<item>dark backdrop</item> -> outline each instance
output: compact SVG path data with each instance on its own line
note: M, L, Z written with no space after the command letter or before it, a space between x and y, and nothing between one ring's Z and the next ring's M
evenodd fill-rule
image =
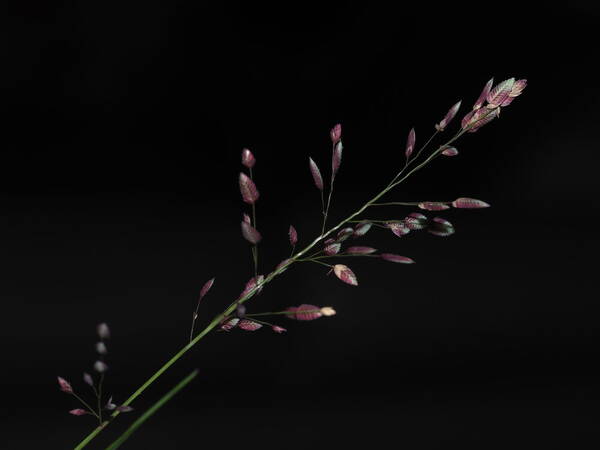
M329 128L338 121L344 125L344 159L333 200L333 219L344 217L384 185L402 163L407 131L414 125L421 144L451 104L462 98L467 111L489 78L525 77L530 86L494 123L460 141L458 158L439 160L405 184L390 200L451 199L465 195L490 201L492 209L446 213L458 232L447 240L421 233L401 239L376 230L362 242L415 258L417 265L401 266L368 259L348 262L360 280L358 289L342 284L319 266L299 265L274 282L248 306L258 312L306 302L336 307L338 316L307 323L278 322L290 331L280 336L267 331L211 334L135 402L136 412L122 417L89 447L102 449L138 415L194 367L201 375L130 440L127 449L259 446L298 448L357 444L439 449L455 445L483 448L583 448L583 442L597 442L600 399L598 308L596 289L599 88L594 45L600 10L575 2L540 8L521 2L494 5L420 2L394 7L385 2L259 5L255 3L149 1L141 2L24 2L3 4L2 85L1 248L3 448L70 448L94 426L92 418L67 415L76 404L57 390L55 375L64 376L85 392L80 376L94 361L95 324L105 320L112 327L107 388L121 402L186 341L191 313L203 281L216 275L216 284L200 310L204 324L237 295L252 272L249 248L238 232L242 205L237 185L241 147L251 147L258 161L254 171L261 194L257 215L264 238L259 261L265 273L288 254L287 227L293 222L304 245L319 232L319 198L308 171L309 154L329 173ZM407 210L387 209L371 213L402 218Z

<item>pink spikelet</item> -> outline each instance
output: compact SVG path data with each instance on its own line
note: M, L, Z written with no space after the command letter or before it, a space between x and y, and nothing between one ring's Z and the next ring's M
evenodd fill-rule
M407 159L410 158L410 157L413 152L415 144L416 138L415 130L416 129L412 128L409 133L407 140L406 146L405 153Z
M259 197L259 193L253 181L245 174L242 171L239 176L239 186L243 201L249 204L253 204L257 201Z
M244 213L242 218L243 222L247 223L247 224L251 225L251 219L249 215L245 213Z
M412 264L415 262L411 258L394 254L388 253L381 253L383 254L379 255L380 258L390 262L406 264Z
M404 224L411 230L420 230L426 227L427 222L427 218L425 215L418 213L411 213L403 220Z
M341 244L339 243L333 243L326 245L324 249L324 253L329 256L332 256L338 253L340 253L339 252L341 248Z
M473 110L466 114L461 121L461 127L462 129L466 129L471 123L476 110Z
M257 322L247 319L241 319L238 324L238 328L239 328L246 331L255 331L261 328L262 328L263 325Z
M291 225L290 225L288 233L290 242L290 245L293 247L297 244L298 240L298 235L296 229Z
M346 240L355 233L352 227L346 227L339 231L336 237L336 241L341 242L345 241Z
M332 141L333 144L337 144L340 141L342 133L342 129L341 124L337 123L330 131L330 137Z
M296 308L296 313L294 319L301 321L307 321L316 319L321 317L322 313L320 312L320 308L314 305L306 304L302 304Z
M424 210L431 211L436 211L449 209L450 207L446 204L442 202L431 202L428 201L424 202L419 202L418 207Z
M224 331L229 331L237 326L237 325L240 320L239 318L231 318L226 320L221 324L220 329Z
M469 209L486 208L490 206L489 204L481 200L470 198L459 198L452 202L452 206L455 208L465 209Z
M479 97L473 106L473 111L480 109L483 105L487 98L493 85L493 78L487 82L482 91Z
M271 327L273 332L274 331L276 333L281 334L287 331L285 328L275 325L274 325Z
M254 166L256 161L254 156L250 150L246 148L244 148L242 152L242 156L241 159L242 165L243 165L248 168L252 168Z
M507 99L504 100L500 106L504 107L507 106L512 103L512 102L517 96L521 95L522 92L526 86L527 82L527 80L525 79L516 80Z
M347 248L344 253L348 254L359 255L366 255L374 253L378 250L376 249L371 247L363 246L353 246L348 248Z
M386 224L386 225L396 236L401 237L407 235L410 231L410 227L407 226L404 222L400 221L396 222L391 222Z
M343 282L353 286L357 286L358 284L357 278L350 268L342 264L337 264L333 266L333 270L336 276Z
M200 291L199 297L199 301L200 300L207 294L214 284L215 278L211 278L213 279L208 280L203 286Z
M516 97L520 95L527 85L527 80L525 79L518 79L514 84L509 95L511 97Z
M458 155L458 150L454 147L446 147L441 153L442 155L450 157Z
M317 165L312 159L313 158L309 158L309 163L310 169L315 185L319 190L323 191L324 187L323 180L321 173Z
M76 408L69 411L69 414L76 416L82 416L88 414L90 414L85 410L80 408Z
M487 103L488 101L487 109L493 109L499 107L509 97L516 79L510 78L500 83L491 89L487 96Z
M446 127L452 120L456 115L461 105L461 101L459 101L452 106L445 116L440 122L440 123L435 125L436 130L440 132L444 131Z
M369 231L372 226L372 223L364 221L356 225L353 232L353 237L356 238L363 236Z
M476 111L472 112L470 119L463 124L463 129L469 127L468 132L473 133L475 132L483 126L490 122L499 115L499 107L492 110L485 108L480 109Z
M57 377L58 382L60 390L65 393L72 394L73 390L71 385L68 381L61 377Z
M255 245L261 241L262 237L260 233L253 227L249 224L242 220L241 225L241 229L243 237L249 242Z
M332 156L332 178L334 178L338 171L341 165L342 160L342 156L343 146L342 142L340 139L335 145Z

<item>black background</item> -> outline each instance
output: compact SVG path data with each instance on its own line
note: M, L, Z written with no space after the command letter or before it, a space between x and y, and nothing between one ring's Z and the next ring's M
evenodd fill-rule
M238 232L242 205L237 186L241 148L250 147L258 160L254 173L262 196L258 204L262 272L266 272L288 255L287 228L293 222L304 245L320 231L319 198L307 168L310 154L327 174L330 160L329 127L341 121L344 131L344 158L333 199L333 220L345 217L385 185L402 164L407 132L414 125L421 144L451 105L462 97L466 112L489 78L526 77L530 85L497 121L458 142L459 156L440 160L405 183L389 200L448 200L462 195L485 199L492 209L443 213L458 229L448 240L416 232L402 239L375 229L362 243L415 258L417 265L401 266L369 259L348 261L360 280L358 289L342 284L319 266L297 265L247 305L256 312L305 303L335 306L338 316L307 323L278 322L290 331L280 336L268 331L210 334L133 404L137 412L121 417L89 446L101 449L192 368L200 368L199 378L133 436L126 449L260 446L293 448L383 444L411 448L580 448L598 441L600 390L598 312L596 288L599 88L595 44L600 11L582 2L540 7L524 3L478 4L301 3L272 6L247 3L147 1L141 2L17 2L3 4L2 147L0 170L1 248L3 448L70 448L95 425L90 417L71 417L66 412L77 405L57 389L55 377L60 374L85 393L80 373L94 362L95 324L106 320L112 328L107 389L121 402L186 341L191 313L203 281L216 275L215 286L201 307L201 323L206 323L237 295L252 272L249 248ZM369 217L402 217L409 210L371 210Z

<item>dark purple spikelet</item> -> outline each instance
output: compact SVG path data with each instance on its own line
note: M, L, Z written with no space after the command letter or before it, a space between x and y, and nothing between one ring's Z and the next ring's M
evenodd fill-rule
M341 140L335 144L335 145L332 156L332 178L334 178L338 171L341 165L342 159L343 145Z
M467 209L471 209L486 208L491 206L489 204L481 200L470 198L463 198L465 197L456 199L452 203L453 208Z
M88 414L88 411L85 410L80 408L76 408L69 411L69 414L76 416L82 416Z
M324 241L324 245L328 245L333 243L337 241L333 238L328 238L328 239Z
M245 239L252 244L256 245L261 241L262 237L260 233L256 229L246 222L242 221L241 224L241 228L242 234Z
M309 158L309 163L310 169L315 185L319 190L323 191L324 187L323 180L321 173L317 165L312 159L313 158Z
M71 385L68 381L61 377L57 377L58 382L60 390L65 393L72 394L73 390Z
M354 229L350 227L346 227L339 231L336 237L336 241L338 242L342 242L346 240L351 236L354 234Z
M455 231L453 225L449 221L435 216L429 224L427 230L430 233L436 236L442 237L446 237L452 235Z
M244 148L242 152L242 156L241 159L242 165L243 165L248 168L252 168L254 166L256 161L254 156L250 150L246 148Z
M259 197L259 193L253 181L245 174L242 171L239 176L239 186L243 201L248 204L253 204L257 201Z
M350 268L342 264L337 264L333 266L333 270L336 276L343 282L353 286L357 286L358 284L357 278Z
M97 327L97 332L100 339L109 339L110 337L110 330L107 324L105 323L100 323Z
M363 236L369 231L372 226L372 222L363 221L355 226L353 233L354 238L357 238Z
M479 97L473 106L473 111L481 108L486 100L489 93L493 85L493 78L487 82L482 91Z
M384 260L397 263L408 264L412 264L415 262L411 258L399 255L388 253L382 253L379 257Z
M262 328L263 325L257 322L247 319L241 319L238 324L238 328L239 328L246 331L255 331L261 328Z
M430 211L434 211L445 210L450 208L446 203L440 202L431 202L428 201L424 202L419 202L418 207L424 210Z
M400 237L404 236L410 232L410 228L403 222L402 221L399 221L395 222L390 222L385 225L397 236Z
M441 153L442 155L447 156L449 157L458 155L458 150L454 147L446 147Z
M334 242L324 247L324 253L329 256L334 256L332 255L338 254L341 248L341 244L339 243Z
M297 244L298 240L298 235L296 229L291 225L290 225L288 233L291 246L293 247Z
M435 125L436 130L440 132L444 131L446 127L456 115L461 105L461 101L459 101L451 107L443 119L439 123Z
M242 221L247 223L247 224L251 225L251 219L249 215L245 213L243 215L243 219Z
M330 137L331 139L333 144L337 144L341 138L342 133L342 129L341 124L337 123L330 131Z
M416 138L415 130L416 129L412 128L409 133L406 146L405 153L407 159L410 157L413 152L415 144Z
M348 248L347 248L344 253L348 254L359 255L366 255L374 253L378 250L376 249L371 247L365 246L353 246Z

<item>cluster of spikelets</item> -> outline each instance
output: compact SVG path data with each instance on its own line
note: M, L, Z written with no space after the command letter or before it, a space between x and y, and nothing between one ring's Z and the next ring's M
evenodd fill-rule
M109 412L113 411L126 412L132 411L131 406L119 405L113 403L111 396L103 407L103 393L102 391L105 374L108 369L105 359L108 352L106 342L110 337L110 330L106 323L102 323L97 326L97 333L100 340L95 344L95 348L97 355L97 359L92 367L97 374L97 380L90 374L86 372L83 373L83 380L92 390L95 396L95 407L93 407L76 393L70 382L61 377L57 377L60 390L74 397L83 407L70 410L69 413L76 416L93 415L102 423L103 410Z
M411 212L402 220L379 221L363 220L353 226L347 226L338 231L336 235L322 240L322 249L309 258L297 260L315 262L327 266L342 281L355 287L358 283L357 277L349 267L343 264L326 265L322 260L334 257L355 256L376 257L387 261L404 264L415 263L412 258L391 253L378 253L377 249L367 246L349 246L343 249L345 240L364 236L374 226L389 229L395 236L402 237L415 230L425 230L435 236L446 237L455 232L454 225L442 217L429 218L421 212ZM253 168L257 162L254 155L249 149L243 148L241 162L249 173L239 172L239 186L242 200L251 207L251 214L244 213L241 222L241 234L252 246L255 274L247 283L237 302L253 290L260 293L265 276L257 274L258 258L258 245L263 238L257 228L255 203L259 200L260 194L253 177ZM526 87L526 80L510 78L493 87L493 79L489 80L472 108L461 121L461 131L473 133L499 116L501 108L509 105ZM341 124L337 124L329 131L332 147L331 160L331 173L327 201L325 191L326 185L317 163L309 156L309 167L315 187L320 191L323 217L323 234L330 207L335 178L341 166L343 149ZM255 331L268 324L277 334L286 331L283 327L258 320L254 315L248 314L244 305L238 304L235 313L223 319L220 330L227 331L237 328L247 331ZM453 207L459 209L474 209L490 207L489 203L473 198L461 197L451 201L424 201L411 204L422 210L429 211L442 211ZM302 320L311 320L324 316L329 316L335 313L330 307L321 308L313 305L301 305L272 313L261 313L256 315L282 314L291 319ZM426 146L413 155L416 142L416 135L414 127L409 133L405 151L406 167L416 159ZM460 101L452 106L442 120L435 125L436 134L444 131L457 114L461 105ZM298 241L298 231L290 224L288 234L293 256ZM458 155L458 150L454 146L446 145L439 149L441 155L449 157ZM200 299L204 296L213 283L213 278L202 288ZM275 270L286 267L292 259L288 258L280 263ZM196 308L194 319L198 316Z
M314 183L320 194L323 218L321 234L303 250L294 254L299 239L297 230L291 224L288 231L291 255L276 266L268 276L258 275L258 245L263 238L257 228L255 205L260 196L252 173L257 160L249 149L243 149L241 161L248 173L241 172L239 176L239 186L242 199L251 209L250 214L244 212L241 223L241 235L251 244L254 275L247 283L236 301L222 314L214 320L221 331L241 330L253 332L267 325L276 333L284 333L286 328L261 320L263 316L279 315L298 321L307 321L335 315L336 311L331 306L321 307L309 304L288 307L281 311L258 313L248 313L244 302L261 291L266 283L296 262L312 262L326 267L345 283L354 286L358 285L357 277L349 267L343 264L327 264L326 260L339 257L372 257L395 263L408 264L415 263L412 258L391 253L378 253L377 249L367 246L347 245L348 239L362 238L373 226L389 230L398 237L402 237L414 231L425 230L435 236L445 237L454 233L454 226L444 218L436 217L429 218L421 212L415 211L398 220L350 220L368 207L388 205L413 206L428 212L443 211L451 208L464 209L486 208L490 205L481 200L465 197L461 197L451 201L434 201L373 203L380 197L402 182L407 177L439 155L450 157L458 156L458 150L450 144L465 133L472 133L499 117L501 109L511 104L523 91L528 83L525 79L510 78L494 86L493 79L488 82L470 111L462 118L459 132L422 161L417 163L421 154L436 135L444 131L457 114L461 105L461 101L454 104L440 122L435 125L435 132L419 150L415 152L416 136L414 127L409 132L404 153L406 158L404 166L383 191L341 224L325 232L325 228L331 204L335 178L341 166L343 149L341 124L337 124L330 131L332 149L331 158L331 173L326 200L326 187L320 169L313 159L309 157L309 167ZM84 382L89 385L95 394L97 407L93 408L76 393L69 382L58 376L59 387L62 391L75 397L84 407L71 410L72 415L94 415L102 423L103 411L131 412L131 407L124 405L118 406L112 402L112 396L103 407L102 384L108 367L104 361L107 350L105 341L111 336L108 327L103 322L97 329L100 340L95 346L99 356L93 367L98 374L98 382L88 372L83 375ZM194 328L201 302L214 284L214 278L205 283L200 292L197 305L192 317L190 344L194 339ZM194 343L214 327L210 324L202 334L196 337ZM175 359L192 346L188 345Z

